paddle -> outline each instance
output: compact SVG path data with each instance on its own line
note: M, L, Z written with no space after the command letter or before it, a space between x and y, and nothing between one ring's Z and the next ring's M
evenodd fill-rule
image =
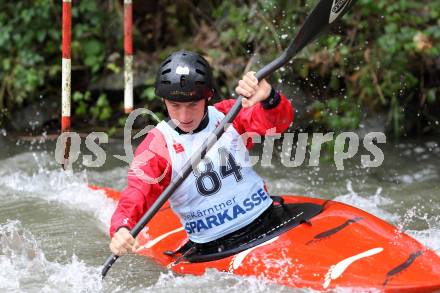
M281 55L258 71L255 75L259 81L265 78L284 65L302 49L333 23L337 20L342 17L354 1L350 0L321 0L316 6L308 17L295 38ZM227 124L231 123L241 109L242 96L239 96L233 106L211 136L207 139L198 151L191 156L190 160L186 163L179 174L172 180L168 186L130 232L134 239L145 226L192 171L192 166L196 166L203 159L207 152L215 143L224 132ZM103 265L102 274L103 279L107 273L119 256L112 254Z

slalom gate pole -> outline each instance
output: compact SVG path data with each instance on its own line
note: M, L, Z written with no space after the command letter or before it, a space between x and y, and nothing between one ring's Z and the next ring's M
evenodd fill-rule
M62 0L62 70L62 104L61 131L62 133L70 131L71 123L71 20L72 16L71 11L71 0ZM63 170L68 165L71 141L70 137L66 139L64 146L64 159L62 164Z
M133 56L132 33L132 0L124 0L124 113L131 113L133 110Z
M62 0L62 94L61 127L61 133L69 132L71 128L71 76L72 72L71 61L71 41L72 19L72 9L71 0ZM133 110L133 56L132 33L132 0L124 0L124 113L131 113ZM63 149L64 157L62 166L65 170L69 163L69 158L71 143L71 138L67 137L63 144Z

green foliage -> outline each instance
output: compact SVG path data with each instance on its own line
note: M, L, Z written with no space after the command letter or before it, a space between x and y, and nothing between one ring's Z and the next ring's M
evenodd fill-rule
M3 1L0 5L0 109L6 108L11 111L29 101L40 94L48 94L60 97L61 52L61 2L45 1L27 1L11 2ZM108 44L117 44L122 38L121 34L115 34L112 25L108 25L111 14L118 12L109 10L108 3L101 3L97 1L81 1L73 3L72 14L72 77L79 82L83 78L88 82L93 81L106 66L105 61L106 55L117 48ZM89 100L85 96L81 98L77 94L73 98L80 99L78 113L83 114L85 106ZM100 114L101 120L109 116L107 112Z
M88 113L88 103L90 102L91 98L90 99L91 93L88 91L84 93L82 93L78 91L74 92L72 96L72 100L75 106L74 108L75 110L75 114L79 117L86 117Z
M360 122L361 116L361 112L357 104L349 99L345 95L344 99L332 98L323 102L319 101L315 101L311 106L311 112L315 114L313 114L314 121L318 121L321 125L322 123L330 129L338 133L344 130L349 129L354 129L358 128Z
M440 54L440 2L406 0L380 1L359 0L332 33L322 36L315 45L308 46L296 59L292 67L294 72L288 71L284 74L279 72L275 75L286 83L292 82L299 83L305 91L315 93L319 101L311 107L319 109L319 117L311 117L318 128L337 129L350 129L358 125L360 117L359 105L373 111L389 111L389 128L398 136L412 129L414 123L403 123L408 120L421 119L431 120L427 123L433 125L439 118L438 112L440 105L438 97L440 81L432 77L439 74L434 65ZM217 18L228 15L220 34L221 47L228 47L228 53L239 56L244 55L240 48L252 48L248 53L260 53L263 64L280 53L281 49L287 46L316 1L308 1L305 6L302 1L287 1L261 0L256 2L232 1L224 1L213 11L213 16ZM337 101L342 108L352 108L349 110L335 111L333 106ZM407 115L418 111L421 116L413 117ZM234 73L237 79L244 66ZM432 109L426 107L426 103L436 104ZM426 74L431 76L432 82L426 82Z
M148 99L146 100L151 101L155 99L156 98L155 94L155 90L154 86L148 86L150 87L146 87L141 96L143 98Z
M36 1L32 5L21 2L1 2L0 7L0 74L1 79L0 84L0 110L5 107L10 108L16 104L20 105L39 87L44 84L44 80L40 77L49 73L53 75L59 71L60 67L49 72L45 63L46 56L54 54L58 48L56 44L59 39L58 33L53 28L53 23L51 23L51 15L55 12L53 8L43 1Z
M91 118L96 121L106 121L111 118L113 111L111 106L107 98L106 94L101 94L94 102L91 96L90 90L84 93L76 91L72 97L73 102L75 111L75 116L79 118Z
M84 64L89 67L91 68L92 73L96 73L100 70L104 60L104 49L102 44L97 40L90 40L85 42L82 46L82 51L85 56L84 60Z
M440 118L440 83L438 66L440 51L440 2L424 0L358 0L352 10L331 31L303 50L296 59L275 73L272 80L301 87L310 102L307 108L312 129L340 131L357 127L365 110L372 112L388 112L388 127L397 137L415 129L435 128ZM194 1L146 0L142 5L135 6L134 21L135 75L140 69L150 74L134 99L138 106L146 105L158 113L164 108L154 97L154 71L160 61L176 49L190 49L202 53L212 65L220 96L227 97L246 68L256 70L279 54L290 42L317 1L283 0L198 0ZM41 95L60 98L61 52L61 2L38 1L1 2L0 11L0 109L6 108L10 111ZM122 107L102 93L90 93L90 86L100 77L110 74L122 74L123 63L122 52L122 5L120 1L74 1L72 38L74 110L76 115L98 122L116 118L114 125L125 117L122 113L114 115Z
M98 98L95 105L90 108L90 112L92 115L92 117L101 121L105 121L109 119L111 117L112 113L112 108L111 108L106 95L105 94L101 94Z
M333 66L331 70L340 69L345 76L344 81L349 97L359 97L359 101L374 111L389 109L389 127L397 137L411 129L411 125L403 123L411 118L407 113L419 112L426 119L432 119L433 115L439 117L435 112L430 113L424 112L426 100L425 96L434 96L436 91L431 87L439 87L440 83L434 84L427 83L424 75L430 71L434 75L432 63L438 57L440 50L440 23L437 18L440 10L440 3L436 2L402 0L373 2L365 0L361 0L356 3L356 8L347 17L345 21L345 29L352 38L346 38L340 46L339 53L343 58ZM347 48L347 55L340 49ZM328 35L327 40L336 38Z

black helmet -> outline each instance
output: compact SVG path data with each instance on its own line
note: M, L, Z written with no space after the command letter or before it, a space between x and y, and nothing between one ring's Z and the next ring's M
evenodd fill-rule
M212 96L214 91L213 86L211 69L209 64L203 57L196 53L188 51L178 51L167 57L161 64L157 74L155 89L156 95L165 99L182 102L196 101L207 98Z

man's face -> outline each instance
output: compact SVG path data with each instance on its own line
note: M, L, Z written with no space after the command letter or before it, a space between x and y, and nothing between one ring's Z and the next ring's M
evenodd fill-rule
M170 117L178 127L182 130L186 132L190 132L196 129L199 125L204 116L205 100L203 99L198 101L186 102L179 102L171 101L164 99Z

